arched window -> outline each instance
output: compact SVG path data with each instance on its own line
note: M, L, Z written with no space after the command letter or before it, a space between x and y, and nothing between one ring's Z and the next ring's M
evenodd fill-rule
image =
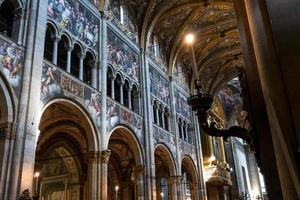
M187 140L187 136L186 127L186 123L184 120L183 125L183 139L186 140Z
M71 54L71 74L75 76L75 77L79 77L80 63L80 57L82 53L82 51L81 47L77 44L75 44L73 50Z
M123 97L124 106L128 108L129 108L129 95L132 95L128 93L131 91L130 90L130 85L128 80L125 80L124 86Z
M83 73L83 81L89 85L91 85L92 81L92 70L95 64L95 61L93 55L89 52L88 51L83 61L84 68Z
M169 130L169 112L167 108L165 108L164 115L164 122L165 128L168 132Z
M180 117L178 120L178 124L179 138L183 139L181 138L183 138L182 135L182 121Z
M122 80L120 75L118 74L117 73L116 80L114 82L115 100L118 102L121 102L121 94L122 96L121 91L121 86Z
M154 101L152 108L153 106L153 120L154 124L157 124L158 121L157 116L157 112L158 106L156 101Z
M114 98L112 96L112 90L113 84L112 86L113 74L112 70L109 66L107 69L107 96L112 97L110 98Z
M12 2L8 0L6 0L1 4L2 1L0 1L0 33L1 33L9 37L12 37L14 21L14 14L15 8Z
M163 127L163 109L161 104L158 109L159 124L161 127Z
M58 44L57 61L57 65L61 68L65 70L67 70L67 49L70 45L69 43L69 39L66 37L68 36L62 35L60 40Z
M47 25L45 37L44 48L44 58L48 60L48 61L52 61L53 57L53 46L54 48L53 39L54 32L53 28L49 25Z
M153 38L153 43L154 51L154 55L155 57L159 57L160 50L159 47L159 43L157 38L158 37L154 35Z
M137 86L135 85L133 85L131 93L131 102L132 110L137 113L139 113L139 91Z

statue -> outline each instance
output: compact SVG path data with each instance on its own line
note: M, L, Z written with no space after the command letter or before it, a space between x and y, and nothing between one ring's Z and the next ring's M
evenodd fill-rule
M33 200L30 196L30 194L29 189L25 189L21 194L19 198L17 199L20 200Z

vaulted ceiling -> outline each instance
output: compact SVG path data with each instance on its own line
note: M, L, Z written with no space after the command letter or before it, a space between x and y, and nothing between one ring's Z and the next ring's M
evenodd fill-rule
M236 17L232 0L150 0L146 1L142 0L124 0L124 4L129 5L136 18L139 28L140 41L142 48L146 49L150 46L149 41L151 35L155 34L160 42L160 45L167 59L168 71L170 75L177 62L181 61L185 62L186 70L191 70L192 65L191 48L184 41L186 33L193 33L195 36L194 50L196 57L197 68L199 73L198 80L200 78L204 91L214 94L226 83L237 75L238 69L243 66L243 57L241 52L239 36ZM192 88L192 77L190 77L190 83Z

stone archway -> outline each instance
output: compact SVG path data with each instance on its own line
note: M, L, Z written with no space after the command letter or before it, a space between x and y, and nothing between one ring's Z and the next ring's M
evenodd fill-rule
M0 72L0 167L0 199L6 199L5 195L7 195L6 191L9 184L8 183L10 176L9 172L12 164L12 149L14 144L15 138L15 125L14 121L15 115L13 96L9 88L6 84L4 80L1 76L2 75Z
M161 144L160 144L155 148L154 152L155 156L155 164L156 186L156 196L158 200L171 200L176 199L177 194L176 185L177 182L176 169L175 163L171 153L170 152L167 147Z
M107 195L107 199L130 200L144 199L144 166L143 155L140 144L132 132L128 129L124 127L116 127L112 132L108 142L108 148L111 152L110 158L108 164L108 172L107 176L108 182Z
M100 165L100 155L98 149L98 139L94 136L96 135L94 127L86 112L79 107L76 103L63 99L51 101L43 110L39 126L40 132L38 139L36 151L35 172L40 174L34 177L34 191L33 195L39 197L39 199L48 200L56 199L59 200L71 199L77 200L98 198L100 185L97 179L97 165Z
M186 156L182 159L181 166L181 172L183 180L182 181L183 189L183 193L184 199L189 200L194 200L198 199L199 194L198 193L198 189L199 187L198 183L199 183L197 171L193 161L190 157Z

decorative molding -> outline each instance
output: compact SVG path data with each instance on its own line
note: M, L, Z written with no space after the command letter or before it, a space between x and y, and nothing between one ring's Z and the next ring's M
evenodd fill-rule
M84 95L84 89L83 85L82 85L77 82L73 80L69 77L64 74L62 74L62 88L67 91L78 97L83 99Z
M102 151L101 152L101 163L104 164L108 164L110 158L111 152L111 150L107 149Z

